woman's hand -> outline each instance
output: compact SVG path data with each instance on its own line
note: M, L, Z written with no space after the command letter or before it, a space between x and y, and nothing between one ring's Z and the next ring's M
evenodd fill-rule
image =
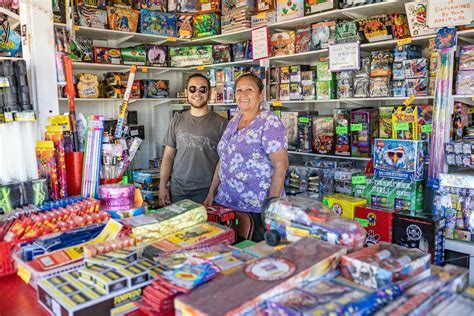
M214 195L209 193L205 200L204 199L203 205L207 207L209 207L213 205L214 197Z

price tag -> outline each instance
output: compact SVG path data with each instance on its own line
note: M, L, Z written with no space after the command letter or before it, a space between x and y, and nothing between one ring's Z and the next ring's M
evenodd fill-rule
M406 45L411 43L412 41L411 37L408 37L408 38L397 40L397 46L401 46Z
M277 110L273 111L274 114L278 116L281 116L281 110Z
M402 103L406 106L409 106L415 99L415 97L416 96L412 95Z
M470 115L471 114L474 113L474 107L470 107L468 111ZM474 102L474 98L473 96L473 100Z
M355 221L359 222L363 227L368 227L369 221L366 219L359 218L355 218Z
M325 118L324 121L326 123L332 123L333 119L334 118Z
M398 131L408 131L409 129L409 123L405 122L401 123L395 123L395 130Z
M24 282L28 284L30 280L31 276L31 274L23 265L19 264L18 265L18 269L17 274Z
M141 71L144 73L147 73L148 71L148 67L141 67Z
M282 102L278 100L273 100L272 103L273 106L278 107L282 106Z
M362 131L362 124L351 124L351 131L356 131L354 132L361 131Z
M336 134L348 134L348 127L346 126L339 126L341 127L336 127Z
M307 117L300 117L299 119L299 123L309 123L310 121L311 120Z
M76 25L74 25L74 31L79 31L80 30L80 26Z
M367 183L366 178L366 176L353 176L352 179L352 184L365 184Z
M206 68L203 66L197 66L197 70L200 71L202 71Z
M167 39L167 41L172 42L176 42L177 38L175 37L168 36Z
M431 124L426 124L421 126L421 131L424 133L428 133L433 131L433 125Z

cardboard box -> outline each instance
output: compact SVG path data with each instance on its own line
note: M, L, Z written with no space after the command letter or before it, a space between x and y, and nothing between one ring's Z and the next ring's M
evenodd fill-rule
M414 181L372 177L365 177L364 183L352 184L352 192L354 196L359 197L367 198L367 205L378 208L385 208L399 211L403 210L410 211L423 211L424 195L424 190L423 181Z
M396 213L393 228L393 243L410 248L417 248L427 253L431 254L431 262L437 265L441 265L444 259L444 238L445 218L433 216L432 214L426 213L418 213L415 215L409 212Z
M379 135L378 130L378 109L368 109L366 110L356 110L351 112L351 123L350 127L351 135L351 151L353 157L368 157L372 155L372 148L374 141Z
M304 3L304 13L305 15L309 15L314 14L319 12L338 8L338 2L340 1L334 0L321 0L317 1L305 0Z
M344 109L335 109L333 110L335 138L335 155L347 156L351 156L351 147L350 126L351 120L350 122L351 113L351 109Z
M379 110L379 137L385 139L393 138L392 137L392 119L393 107L380 107Z
M355 211L356 206L366 206L366 200L361 198L352 197L347 195L341 194L332 194L334 195L324 196L324 203L330 207L335 213L339 215L350 219L354 219Z
M385 209L381 209L359 206L355 207L355 220L361 224L365 229L367 231L367 235L365 243L366 246L370 246L380 242L385 242L392 243L392 231L395 212L390 210Z
M424 141L401 140L385 139L375 139L374 156L374 174L376 177L380 177L405 180L419 181L424 179L424 166L425 156L423 151Z
M317 116L312 118L312 126L313 130L312 145L313 152L320 154L328 154L330 155L334 153L335 146L334 127L334 118L331 116Z

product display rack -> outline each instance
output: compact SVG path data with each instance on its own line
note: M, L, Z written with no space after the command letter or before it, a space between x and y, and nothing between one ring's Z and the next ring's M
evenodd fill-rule
M319 154L307 152L292 151L288 151L289 154L292 154L305 156L316 157L325 158L340 159L355 160L360 161L364 161L366 162L372 159L370 158L359 157L345 156L329 155L323 154Z

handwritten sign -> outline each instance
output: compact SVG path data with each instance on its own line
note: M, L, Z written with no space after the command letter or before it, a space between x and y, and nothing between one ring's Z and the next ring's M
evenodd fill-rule
M456 26L461 25L470 24L473 19L474 4L472 0L429 0L428 5L428 17L427 23L430 28L435 28L449 26Z
M360 42L355 42L353 43L345 43L330 45L329 48L329 68L331 72L337 72L347 70L358 70L360 67Z
M258 60L269 57L270 55L269 33L267 25L262 27L253 29L251 33L252 41L252 46L253 60Z

